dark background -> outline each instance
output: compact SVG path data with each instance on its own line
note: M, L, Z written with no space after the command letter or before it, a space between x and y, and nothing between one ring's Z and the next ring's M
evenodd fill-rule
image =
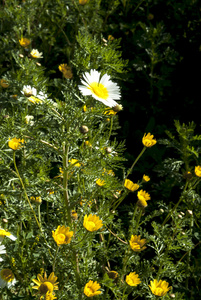
M122 87L122 104L124 108L119 114L119 118L121 129L119 133L120 140L125 139L127 148L126 155L129 165L142 149L141 140L144 133L151 132L158 139L166 137L165 130L175 131L174 124L174 120L178 120L182 123L187 123L194 121L197 125L197 129L199 132L200 120L200 92L201 70L201 3L198 1L158 1L127 1L125 5L119 6L114 13L109 16L107 21L106 34L111 34L116 38L122 38L121 47L123 58L129 60L126 74L120 76L119 82ZM150 149L154 164L160 162L165 152L157 145L153 151ZM154 45L158 60L154 65L154 69L151 75L151 72L153 55L150 54ZM158 146L161 151L156 151Z

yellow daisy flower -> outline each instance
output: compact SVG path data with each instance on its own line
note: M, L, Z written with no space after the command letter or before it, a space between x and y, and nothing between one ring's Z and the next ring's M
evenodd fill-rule
M100 178L96 180L96 184L101 187L101 186L105 185L105 181L100 179Z
M80 163L76 163L79 161L76 159L73 159L69 160L70 164L77 167L80 167L82 165Z
M139 187L139 185L135 183L134 184L131 180L127 179L126 179L124 183L124 186L129 190L133 192L137 190Z
M29 44L32 42L28 39L26 38L21 38L19 41L19 42L22 47L26 47L30 45Z
M154 139L153 138L154 136L149 133L148 134L144 134L142 141L143 145L146 147L151 147L157 143L158 142Z
M55 231L52 231L52 235L54 239L58 246L62 245L63 244L69 244L71 241L71 239L73 235L73 231L69 231L70 228L68 227L63 226L65 225L61 226L59 225Z
M102 227L103 225L102 220L100 220L98 216L90 214L89 216L85 215L83 225L87 230L91 232L96 231Z
M144 174L143 177L143 181L146 182L150 181L150 177Z
M165 281L159 280L158 282L155 278L153 281L151 281L149 286L151 290L152 293L157 296L164 296L172 287L170 286L169 288L169 283Z
M129 242L132 250L136 252L140 252L147 248L145 245L146 243L146 239L139 239L141 238L140 234L139 236L135 235L136 236L132 235L131 238L131 240Z
M51 273L48 278L46 273L45 271L44 278L39 273L37 276L37 281L36 279L32 279L32 281L37 285L32 287L33 289L37 289L41 295L46 295L48 291L50 295L53 291L54 290L58 290L58 285L57 278L54 274L54 272Z
M0 85L4 88L8 88L9 86L9 85L8 81L2 78L0 81Z
M97 291L101 288L100 284L98 284L96 280L94 283L91 279L85 286L84 289L84 293L87 297L91 297L101 294L101 291Z
M151 199L150 194L145 191L141 190L139 191L138 191L137 195L138 199L139 199L137 203L139 206L146 207L147 205L147 201Z
M194 170L196 176L201 177L201 166L196 166L195 168L195 172Z
M88 1L89 0L79 0L79 4L81 5L85 5Z
M137 286L141 282L138 274L135 273L137 272L131 272L130 274L126 276L126 283L130 286Z
M20 145L24 143L24 139L20 139L14 138L10 140L9 138L8 146L12 149L15 150L18 150L22 147L24 146Z

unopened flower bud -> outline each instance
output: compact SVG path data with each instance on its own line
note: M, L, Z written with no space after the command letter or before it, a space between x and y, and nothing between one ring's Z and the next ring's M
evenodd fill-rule
M5 223L8 223L8 220L5 218L4 218L1 220Z
M121 105L117 105L113 107L112 106L112 110L116 111L114 112L118 112L122 110L123 110L123 106Z
M86 134L89 130L87 126L83 125L79 128L79 129L81 133Z
M23 54L19 54L20 59L21 58L24 58L24 55Z
M163 213L164 213L164 211L161 207L160 212Z
M187 212L189 215L193 215L193 211L191 210L187 210Z
M175 298L175 294L171 293L173 294L170 294L170 296L171 298Z
M105 149L108 154L112 152L112 151L111 147L106 147L106 149Z
M188 171L184 173L183 176L185 179L190 180L193 176L191 172L189 171Z

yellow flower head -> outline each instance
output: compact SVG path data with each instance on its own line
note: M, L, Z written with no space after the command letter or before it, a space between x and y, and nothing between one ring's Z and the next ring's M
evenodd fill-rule
M126 283L130 286L138 286L136 285L140 284L141 281L140 280L139 275L134 272L131 272L130 274L126 276Z
M100 220L98 216L90 214L89 216L85 215L83 225L87 230L91 232L96 231L102 227L103 225L102 220Z
M108 35L108 40L112 40L110 41L114 40L114 37L112 35Z
M79 161L76 159L73 159L69 160L70 164L77 167L80 167L82 165L80 163L76 163Z
M139 187L139 185L135 183L134 184L131 180L127 179L126 179L124 183L124 186L129 190L133 192L137 190Z
M54 296L54 294L48 291L45 295L45 296L44 300L53 300L58 298Z
M68 227L63 226L65 225L61 226L59 225L55 231L52 231L52 235L54 239L58 246L62 245L63 244L69 244L71 241L71 239L73 235L73 231L69 231L70 228Z
M68 66L66 65L68 64L60 64L58 68L59 68L59 69L62 73L66 71Z
M154 139L153 138L154 136L149 133L148 134L144 134L142 141L143 145L146 147L151 147L153 146L158 142Z
M52 294L53 290L58 290L58 285L57 278L54 274L54 272L51 273L48 278L46 273L45 271L44 278L39 273L37 276L37 281L36 279L32 279L32 281L37 285L32 287L34 288L32 289L37 289L41 295L46 295L49 291L49 294ZM52 299L54 299L53 297Z
M32 196L31 195L30 200L36 203L37 204L41 204L42 202L42 200L40 196L36 197Z
M97 291L101 288L100 284L98 284L96 280L94 283L91 279L85 286L84 289L84 293L87 297L91 297L101 294L101 291Z
M144 174L143 177L143 181L146 182L150 181L150 177Z
M28 39L26 38L21 38L19 41L19 42L22 47L26 47L30 45L29 44L32 42Z
M71 213L72 218L75 220L79 219L78 218L78 215L76 211L74 210L72 210Z
M19 148L24 147L20 144L22 143L22 144L24 143L24 139L20 139L14 138L10 140L9 138L8 146L12 149L15 150L21 149Z
M79 4L81 5L85 5L88 1L89 0L79 0Z
M66 64L60 64L59 67L59 69L63 74L65 78L70 79L73 77L73 73L72 72L71 67L70 67Z
M112 109L110 109L110 106L105 112L104 110L104 114L108 116L111 115L116 115L117 112Z
M136 236L132 235L131 238L131 240L129 242L132 250L136 252L140 252L147 248L148 247L144 246L146 242L146 239L139 239L141 238L140 234L139 236L135 235Z
M196 176L201 177L201 166L196 166L195 168L195 172Z
M100 178L96 180L96 184L101 187L101 186L105 185L105 181L100 179Z
M0 85L4 88L8 88L9 86L9 85L8 81L2 78L0 81Z
M137 196L139 200L143 200L147 201L151 199L150 194L145 191L141 190L139 192L138 190Z
M137 196L139 200L137 204L140 206L145 207L147 206L147 201L151 199L150 194L145 191L141 190L139 192L138 190Z
M157 296L164 296L172 287L170 286L169 288L169 283L165 281L159 280L158 282L155 278L153 281L151 281L149 286L151 290L152 293Z

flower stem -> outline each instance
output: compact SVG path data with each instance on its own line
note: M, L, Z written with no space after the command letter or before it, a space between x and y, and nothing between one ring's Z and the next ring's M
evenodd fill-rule
M71 218L70 207L68 191L68 169L67 171L68 165L68 158L69 146L64 143L63 148L63 180L64 198L64 204L66 215L66 219L68 224L72 223L71 222Z
M59 250L59 246L57 244L57 247L54 258L53 263L52 269L54 273L55 272L55 268L56 258Z
M143 154L147 148L147 147L144 146L144 147L138 156L133 163L130 169L129 169L127 174L125 178L126 179L132 171L135 165L140 158Z
M135 227L135 231L134 229L135 235L137 232L137 228L138 230L140 220L142 215L142 211L144 210L140 209L140 211L138 215L137 223ZM136 206L137 206L137 205L136 204Z
M26 198L29 205L33 214L37 224L41 232L42 232L41 226L38 220L34 210L32 206L28 196L23 182L20 175L16 164L15 155L15 151L13 151L13 161L15 169L21 184L25 194L25 198Z

